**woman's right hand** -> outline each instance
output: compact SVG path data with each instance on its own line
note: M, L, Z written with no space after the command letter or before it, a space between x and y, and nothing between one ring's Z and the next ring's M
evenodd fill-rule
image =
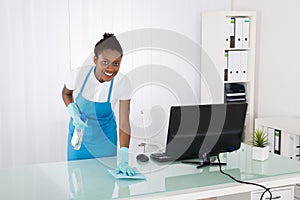
M87 126L87 121L85 118L83 122L82 116L76 103L72 102L74 103L71 103L67 106L68 110L69 113L73 120L73 125L74 125L76 129L80 129L88 127Z

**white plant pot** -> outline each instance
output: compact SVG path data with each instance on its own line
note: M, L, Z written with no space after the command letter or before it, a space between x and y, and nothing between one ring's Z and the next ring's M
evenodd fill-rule
M269 155L269 146L265 146L267 147L252 147L252 159L256 160L263 161L267 159L268 159Z

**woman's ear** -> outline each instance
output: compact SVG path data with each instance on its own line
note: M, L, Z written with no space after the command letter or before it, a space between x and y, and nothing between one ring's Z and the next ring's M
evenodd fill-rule
M97 64L97 61L98 57L94 56L94 60L93 58L94 62L94 64Z

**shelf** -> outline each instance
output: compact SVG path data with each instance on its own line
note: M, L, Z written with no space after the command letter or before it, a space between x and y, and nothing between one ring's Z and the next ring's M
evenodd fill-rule
M249 48L228 48L224 49L224 51L247 51L251 49Z
M236 81L224 81L224 83L248 83L251 81L247 80L240 80Z

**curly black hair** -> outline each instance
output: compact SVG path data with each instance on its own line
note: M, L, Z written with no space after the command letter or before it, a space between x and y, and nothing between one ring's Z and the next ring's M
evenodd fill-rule
M118 51L121 55L122 57L123 55L123 51L121 46L119 42L116 38L113 33L104 33L102 39L96 43L94 50L94 53L97 58L98 56L98 55L102 53L103 50L108 49L114 50Z

